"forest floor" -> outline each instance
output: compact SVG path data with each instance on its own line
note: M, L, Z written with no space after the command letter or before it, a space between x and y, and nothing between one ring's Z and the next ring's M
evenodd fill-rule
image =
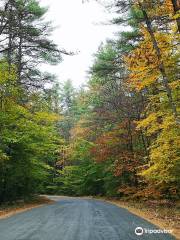
M19 213L24 212L31 209L42 206L46 204L50 204L55 202L54 201L41 196L37 196L39 197L35 197L27 201L20 200L13 203L14 204L10 203L0 204L0 219L6 218L16 214Z
M126 208L128 210L134 214L141 217L158 226L163 229L165 229L172 230L172 234L177 238L175 239L180 239L180 201L173 203L170 202L165 200L157 201L131 201L127 200L107 199L102 199L106 201L114 204L120 207Z

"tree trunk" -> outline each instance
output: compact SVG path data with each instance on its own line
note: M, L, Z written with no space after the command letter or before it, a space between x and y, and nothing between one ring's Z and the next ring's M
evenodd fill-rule
M12 10L12 5L11 5L9 10L8 19L8 36L9 34L8 39L8 46L7 59L8 63L9 73L11 72L12 58L12 36L13 38L12 34L13 36L12 31L12 22L13 20L12 15L13 17L12 13L13 15Z
M180 0L172 0L172 2L174 10L174 14L176 14L180 9ZM178 28L179 33L180 31L180 18L179 16L176 20Z
M18 50L17 63L18 79L18 83L21 84L21 80L22 66L22 41L23 43L22 34L22 30L21 15L19 18L19 34L18 38L19 36Z
M169 103L169 107L170 106L173 113L176 119L177 119L178 116L175 104L174 105L171 89L169 85L169 81L166 73L164 64L161 56L161 52L156 39L154 33L152 29L152 25L150 20L148 16L146 11L141 3L139 1L139 5L143 13L146 24L147 25L147 29L150 35L155 51L157 56L160 63L159 65L159 69L161 73L163 81L163 85L166 91Z

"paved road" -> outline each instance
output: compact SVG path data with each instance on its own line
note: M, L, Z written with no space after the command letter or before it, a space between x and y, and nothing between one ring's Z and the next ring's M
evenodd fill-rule
M150 229L155 229L155 226L123 209L111 204L96 200L90 199L64 198L59 199L56 197L57 202L53 204L33 209L29 211L15 215L9 218L0 220L0 240L134 240L138 239L153 240L169 240L176 239L167 234L144 234L141 236L137 236L134 231L136 227L140 227Z

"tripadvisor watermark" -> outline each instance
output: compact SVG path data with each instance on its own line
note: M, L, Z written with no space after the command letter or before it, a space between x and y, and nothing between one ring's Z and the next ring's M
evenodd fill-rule
M135 234L139 236L143 235L144 234L171 234L172 232L172 230L164 229L151 229L147 228L137 227L135 230Z

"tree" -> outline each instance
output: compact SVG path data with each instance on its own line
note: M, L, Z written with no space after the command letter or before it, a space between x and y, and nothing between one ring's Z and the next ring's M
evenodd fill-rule
M139 14L134 14L141 38L139 39L134 39L135 46L124 56L125 63L128 68L129 74L129 82L132 88L139 92L141 91L148 101L144 110L141 115L142 121L141 119L138 123L137 129L141 129L149 139L149 151L147 165L145 165L142 174L149 182L150 186L154 186L160 192L166 196L172 193L171 188L175 189L179 181L176 177L176 170L179 168L176 162L178 158L178 148L176 143L172 149L169 144L171 142L176 142L177 135L174 131L178 132L178 107L177 90L178 92L177 68L178 64L177 59L177 34L175 22L170 21L170 13L172 13L172 5L171 1L166 1L161 4L160 2L144 1L137 1L129 2L129 0L126 11L129 7ZM120 0L119 5L115 5L118 9L123 4ZM170 161L170 156L172 156Z
M9 0L2 2L1 9L0 33L1 43L0 76L0 202L9 201L14 201L21 198L25 199L32 195L43 191L46 184L53 173L54 168L54 164L58 159L59 148L63 143L57 125L61 118L60 115L59 96L56 89L57 83L52 81L48 89L44 84L51 79L46 73L46 80L42 76L38 68L36 68L38 64L44 62L55 63L60 59L61 51L57 49L56 45L48 39L47 35L50 29L50 24L45 25L41 20L47 10L40 7L38 1L20 0Z
M84 97L86 110L78 111L79 115L71 115L76 119L71 130L71 137L69 143L77 147L72 147L72 156L76 158L69 162L63 176L66 191L72 184L74 193L83 194L82 182L88 183L86 187L89 193L98 194L94 188L97 177L103 188L99 187L99 193L107 195L132 197L155 198L166 197L175 199L178 195L179 179L178 175L179 169L178 117L178 67L177 30L176 19L178 15L174 13L172 1L150 1L113 1L118 14L124 12L117 18L112 20L113 23L130 26L129 31L120 33L117 40L108 41L105 45L101 45L95 56L94 63L90 70L91 75L88 84L88 88ZM82 145L85 141L92 144L87 156ZM94 187L89 189L89 183ZM82 95L77 94L77 99ZM87 164L85 169L83 163Z
M52 42L49 38L49 36L53 30L50 22L43 22L43 18L46 12L47 12L47 8L41 7L38 1L34 0L11 0L6 3L6 9L1 9L3 18L1 39L2 47L1 51L7 59L9 65L13 64L17 66L17 71L18 83L25 89L29 91L33 89L43 88L45 83L51 80L50 75L46 73L42 74L40 70L36 67L41 63L49 63L54 64L58 63L61 59L61 53L67 53L63 50L59 50L56 44Z
M75 90L72 84L71 80L67 80L63 85L60 90L60 104L63 116L64 116L64 120L59 124L60 130L67 142L70 140L70 132L73 126L75 118L74 112L76 103L75 100L76 95Z

